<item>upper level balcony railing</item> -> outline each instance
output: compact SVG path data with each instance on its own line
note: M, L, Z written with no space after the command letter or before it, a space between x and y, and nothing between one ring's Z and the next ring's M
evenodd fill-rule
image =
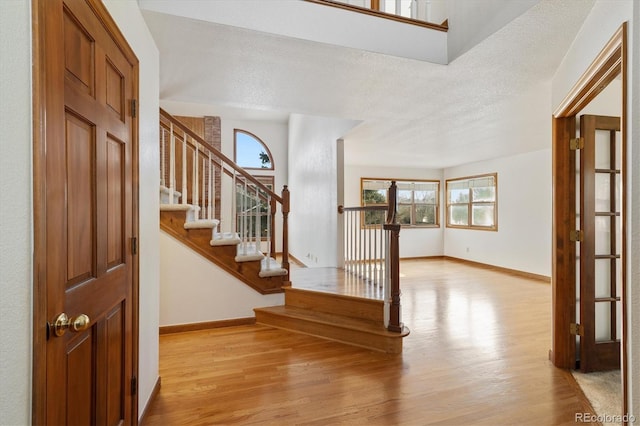
M384 18L402 21L410 24L428 26L435 29L446 31L448 27L446 7L446 0L306 0L316 3L353 10L357 12L373 14Z

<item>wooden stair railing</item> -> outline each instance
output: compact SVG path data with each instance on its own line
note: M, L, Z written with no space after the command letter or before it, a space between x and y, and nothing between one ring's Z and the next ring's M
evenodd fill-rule
M385 260L387 256L387 247L386 234L383 227L386 222L388 206L380 206L344 207L339 205L338 212L343 215L344 227L344 260L343 267L345 271L366 280L373 286L382 290L386 269Z
M343 215L344 231L344 271L364 279L383 296L385 309L385 325L389 331L402 332L404 328L400 318L400 303L399 236L401 225L397 223L397 184L393 180L388 190L388 206L339 207L338 212Z
M390 12L382 11L380 0L371 0L370 7L354 5L345 0L304 0L308 2L341 9L385 19L421 27L428 28L444 32L448 32L448 19L444 20L440 25L429 21L428 17L424 13L423 16L416 16L415 18L403 16L396 10Z
M211 229L210 246L237 245L235 262L260 261L260 277L268 278L281 277L282 285L289 285L288 235L289 191L285 185L281 197L274 192L166 111L160 108L161 156L160 172L161 188L161 212L186 212L184 230ZM223 183L232 185L231 199L226 201L226 209L232 208L230 224L225 224L229 231L223 233L221 221L221 190ZM283 217L282 242L282 261L279 265L271 256L276 252L276 215L279 204ZM182 231L176 223L178 215L169 214L166 221L161 221L161 226L178 238L188 239L189 234ZM227 265L226 269L241 278L240 271L252 269ZM205 239L204 234L197 237L193 233L190 243L193 248L196 240L200 243ZM253 282L246 283L260 291L265 290ZM274 292L273 284L266 284L266 292ZM210 257L207 251L201 248L196 250ZM266 256L262 254L263 241L266 246Z

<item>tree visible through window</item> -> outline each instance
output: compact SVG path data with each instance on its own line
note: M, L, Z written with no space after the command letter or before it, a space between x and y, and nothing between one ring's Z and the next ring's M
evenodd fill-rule
M254 134L243 130L234 129L235 153L235 162L243 168L254 169L273 170L274 166L272 160L272 156L268 148L264 142Z
M476 229L497 230L497 174L492 174L448 180L446 181L447 195L447 227L454 227Z
M431 227L439 227L439 181L395 179L398 190L398 223L404 226ZM362 206L383 205L388 205L388 189L391 184L391 179L379 179L361 178ZM380 224L383 218L375 212L365 212L364 225Z

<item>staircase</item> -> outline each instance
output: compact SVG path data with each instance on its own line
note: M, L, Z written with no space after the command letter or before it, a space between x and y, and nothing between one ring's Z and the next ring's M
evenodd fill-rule
M282 265L272 255L275 251L275 214L279 203L283 216L283 238L286 238L289 192L285 185L281 197L274 193L177 119L165 111L160 109L161 158L160 215L161 229L263 295L282 292L282 286L289 284L287 242L283 241ZM220 230L220 220L213 217L220 212L219 189L222 184L231 186L232 199L229 204L234 207L228 230Z
M365 276L375 288L386 288L385 301L321 292L291 287L289 276L288 231L289 191L285 185L281 195L274 193L177 119L161 109L160 114L161 154L160 227L165 232L261 294L285 293L285 305L253 309L258 323L388 353L401 353L403 339L409 332L399 321L399 291L396 272L396 290L391 291L390 278L386 285ZM219 218L221 185L230 185L232 198L224 207L233 209L227 228L223 230ZM275 216L278 205L282 214L282 264L273 257L276 248ZM385 225L386 240L398 259L397 236L400 225ZM368 263L361 259L353 259L354 270L365 271L356 265L368 265L368 270L382 270L383 257L377 256L375 263ZM395 237L390 237L387 226L395 229Z
M384 325L384 301L379 300L285 287L285 305L254 309L257 323L370 349L393 354L402 353L402 339L410 333L406 327L399 333L388 331Z
M320 272L315 272L313 278L299 285L309 286L308 289L285 287L285 305L254 309L258 323L392 354L402 353L402 340L410 331L400 321L399 258L399 237L400 225L396 224L397 204L397 185L392 181L387 193L389 203L385 206L339 207L344 229L344 266L341 274L323 276ZM330 291L329 281L336 280L336 291L343 291L346 281L349 292L362 297L309 290L314 287Z
M283 268L272 257L268 265L266 256L252 246L250 251L244 253L246 248L237 233L220 233L217 229L218 221L214 220L209 223L205 221L189 220L190 212L178 208L174 205L161 205L160 222L161 229L240 280L262 294L269 294L282 292L282 286L287 283L287 270Z

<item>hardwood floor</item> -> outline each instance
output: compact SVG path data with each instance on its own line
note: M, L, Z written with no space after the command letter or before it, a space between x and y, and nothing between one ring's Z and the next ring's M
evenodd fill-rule
M551 331L551 286L541 282L445 260L404 261L401 265L403 321L411 330L401 355L390 355L257 325L250 325L160 336L160 372L163 387L145 415L143 425L211 425L215 424L322 425L572 425L577 413L591 412L581 392L568 372L555 368L548 360Z

